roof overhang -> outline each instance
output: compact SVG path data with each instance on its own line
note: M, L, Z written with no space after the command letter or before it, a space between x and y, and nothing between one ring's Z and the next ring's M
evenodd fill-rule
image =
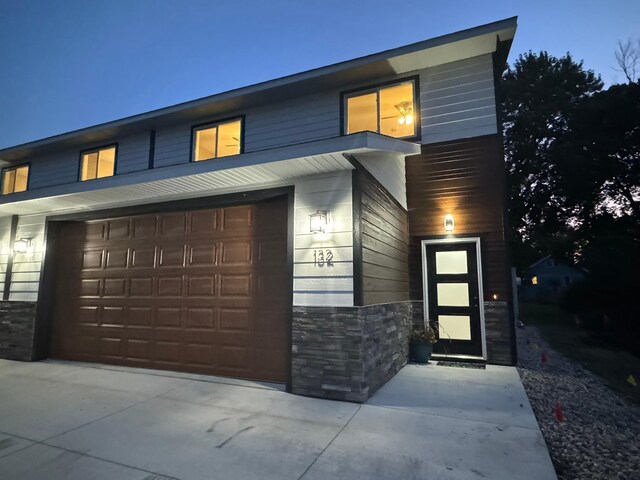
M507 54L517 26L517 16L382 52L237 89L103 124L0 150L0 161L15 162L26 158L69 148L82 148L89 144L106 143L116 138L179 123L196 122L263 104L289 99L293 96L299 96L356 83L374 81L382 77L396 75L476 56L498 52L501 57Z
M369 132L355 134L206 161L183 164L126 174L85 182L80 182L18 193L0 198L0 216L87 211L221 194L260 189L292 184L295 178L311 175L325 174L355 168L346 157L356 155L360 158L379 158L383 156L390 161L400 161L406 156L420 153L420 145Z

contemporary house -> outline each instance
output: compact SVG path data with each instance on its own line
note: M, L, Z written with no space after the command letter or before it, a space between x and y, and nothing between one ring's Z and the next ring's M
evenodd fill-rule
M523 273L518 294L520 300L527 301L553 301L558 300L564 291L573 283L584 281L587 276L587 271L577 266L569 264L567 261L560 260L548 255L529 266Z
M496 89L517 26L515 17L460 32L2 150L2 192L0 206L0 357L27 360L52 358L192 372L278 382L294 393L363 402L407 361L407 336L412 324L422 324L425 318L438 322L441 339L435 350L438 356L501 364L514 364L512 295L505 239L505 183Z

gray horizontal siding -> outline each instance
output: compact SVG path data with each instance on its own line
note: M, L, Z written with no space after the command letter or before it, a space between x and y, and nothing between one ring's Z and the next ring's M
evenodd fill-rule
M497 133L492 56L485 55L396 76L380 78L380 82L416 75L420 76L420 104L422 131L422 143L426 144ZM341 89L329 90L268 105L264 105L238 112L229 112L220 116L227 118L245 114L245 152L249 152L340 136L340 91L371 86L372 82L365 84L350 84ZM30 188L35 189L78 181L79 151L71 151L32 160ZM191 155L191 124L181 124L156 130L154 166L158 168L189 162ZM119 144L117 174L123 174L148 169L149 131L117 140ZM219 120L219 118L203 118L202 122Z
M129 173L148 169L149 161L150 131L145 133L126 137L120 140L118 147L117 170L117 174Z
M78 181L80 162L80 150L78 149L31 160L29 184L29 189L35 189L71 183ZM149 133L143 133L118 139L117 166L117 174L124 174L147 169L149 157ZM92 148L92 145L87 145L84 149Z
M432 143L497 133L497 125L492 55L483 55L426 69L420 72L420 99L422 130L422 143Z

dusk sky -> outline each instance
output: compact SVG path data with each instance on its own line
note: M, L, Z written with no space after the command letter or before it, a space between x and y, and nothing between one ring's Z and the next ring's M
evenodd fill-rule
M243 86L350 59L517 15L518 29L510 57L511 63L521 52L546 50L557 57L567 52L601 75L606 84L623 81L623 75L614 70L616 41L640 37L640 1L603 0L473 1L372 1L326 0L313 2L297 1L108 0L74 0L54 1L0 0L0 148L14 145L140 113Z

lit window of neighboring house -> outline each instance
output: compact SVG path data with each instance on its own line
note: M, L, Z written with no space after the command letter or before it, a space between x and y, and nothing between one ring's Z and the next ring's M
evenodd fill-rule
M370 131L398 138L416 137L417 133L416 91L415 82L411 80L391 85L374 88L347 94L344 96L345 126L345 135L364 131Z
M83 181L112 176L115 174L116 150L116 145L97 149L83 152L81 158L81 165L80 180Z
M538 284L538 280L537 276L533 276L532 278L531 276L531 281L532 285L536 285Z
M193 161L199 161L206 160L240 154L242 149L242 137L243 123L241 118L229 121L210 124L198 127L194 129L194 144Z
M4 169L2 172L2 195L4 195L26 191L28 186L29 165L18 166Z

